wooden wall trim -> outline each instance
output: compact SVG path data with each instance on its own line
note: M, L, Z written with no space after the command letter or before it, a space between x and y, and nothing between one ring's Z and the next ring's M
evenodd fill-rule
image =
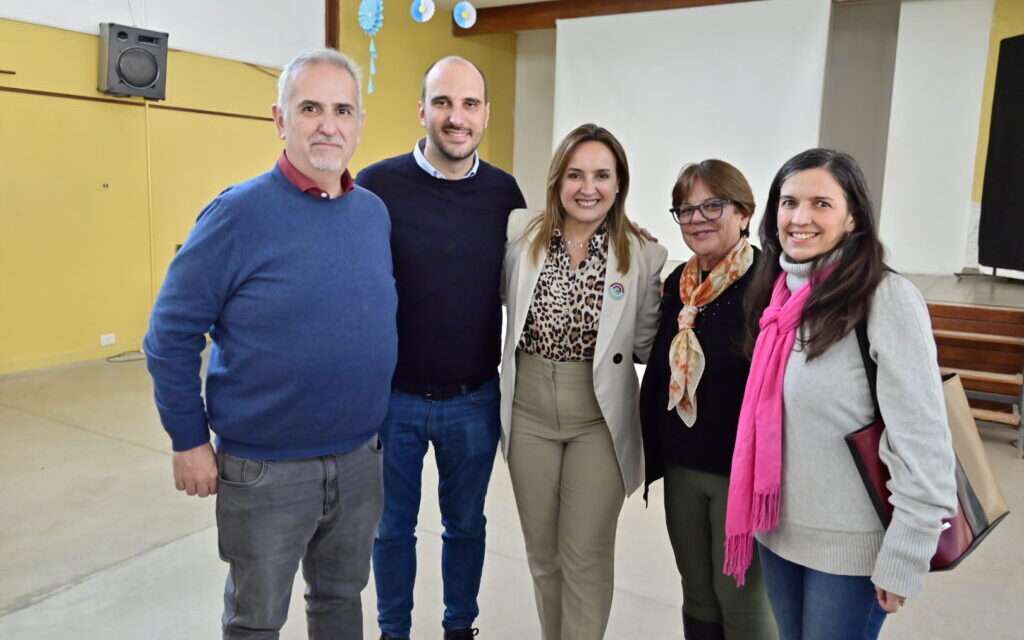
M325 47L339 50L340 40L341 20L340 15L340 0L325 0Z
M464 36L554 28L556 19L574 18L693 7L748 2L753 0L556 0L548 2L540 2L478 9L476 25L469 29L463 29L452 23L452 29L454 36Z

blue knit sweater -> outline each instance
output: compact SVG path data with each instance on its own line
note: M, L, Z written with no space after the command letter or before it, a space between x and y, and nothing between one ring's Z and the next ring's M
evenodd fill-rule
M218 449L234 455L264 460L307 458L353 450L377 432L386 414L391 380L397 358L396 295L389 244L390 224L385 206L375 195L360 187L335 200L317 200L299 191L276 169L226 190L206 207L172 264L155 305L144 344L160 416L177 452L208 442L210 428L218 435ZM205 407L200 391L200 356L207 332L213 340L206 380Z

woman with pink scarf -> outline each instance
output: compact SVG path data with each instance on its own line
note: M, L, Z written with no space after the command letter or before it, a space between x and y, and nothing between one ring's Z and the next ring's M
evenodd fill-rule
M952 516L955 508L954 461L929 317L922 295L907 279L886 269L866 181L856 162L845 153L813 148L788 160L773 179L760 229L762 256L747 294L747 309L755 344L738 427L727 506L725 572L743 584L757 545L769 597L782 640L869 640L876 639L887 614L898 611L907 598L920 594L944 519ZM891 474L893 517L887 529L880 524L843 437L874 420L876 412L854 329L866 323L871 358L877 363L877 401L887 426L879 451Z

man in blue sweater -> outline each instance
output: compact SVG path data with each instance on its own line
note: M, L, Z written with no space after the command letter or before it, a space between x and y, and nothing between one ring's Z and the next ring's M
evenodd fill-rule
M497 365L500 359L501 300L500 285L508 212L526 205L513 177L480 159L477 153L489 116L485 77L473 63L453 56L432 65L425 75L418 114L427 134L410 153L381 161L361 171L356 181L383 198L391 217L395 275L400 301L398 317L399 353L388 417L383 428L385 506L372 553L382 638L406 638L410 635L416 565L415 530L419 510L423 456L432 444L439 473L439 499L444 527L442 561L445 611L442 623L446 640L472 638L484 557L485 535L484 503L500 434Z
M396 296L389 245L390 223L381 199L355 184L346 168L358 143L363 121L358 68L344 55L327 49L299 55L283 69L273 115L286 148L272 171L225 190L206 207L171 266L153 311L144 345L161 420L172 441L175 487L200 498L216 492L219 551L229 568L224 594L223 635L224 639L277 638L286 618L292 583L300 561L305 579L309 638L362 639L361 592L368 580L373 534L382 510L381 448L377 434L387 412L391 381L397 357ZM199 372L206 332L212 339L204 403ZM211 429L217 436L216 451L209 442Z

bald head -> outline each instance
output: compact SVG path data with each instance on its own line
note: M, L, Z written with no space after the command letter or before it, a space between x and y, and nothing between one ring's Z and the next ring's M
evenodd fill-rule
M421 101L426 101L428 90L428 85L435 80L449 69L455 67L467 67L473 71L481 83L484 102L489 102L487 95L487 84L486 77L482 71L472 62L462 57L453 55L442 58L438 60L429 66L424 74L421 89Z
M427 133L424 153L429 162L449 178L463 177L472 165L489 119L489 105L486 94L486 82L483 75L477 67L467 60L457 57L446 57L431 66L424 75L423 94L418 106L419 118Z

